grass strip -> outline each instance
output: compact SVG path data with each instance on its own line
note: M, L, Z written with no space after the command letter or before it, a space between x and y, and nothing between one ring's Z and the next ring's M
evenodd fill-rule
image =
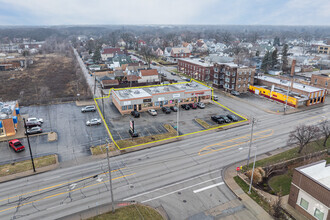
M204 121L205 120L199 119L198 118L194 120L203 127L203 128L208 129L220 126L218 125L211 125Z
M134 219L155 220L163 220L163 218L157 211L150 207L145 206L136 204L137 205L131 205L117 209L116 208L115 213L110 212L99 215L88 219L89 220L130 220Z
M287 173L285 174L284 174L272 177L269 181L269 185L273 191L277 194L279 194L279 193L283 196L288 195L290 192L291 180L292 182L292 175L291 177L290 173Z
M90 148L92 155L96 155L105 154L106 152L106 150L107 144L102 145L94 146ZM113 144L112 143L109 147L109 151L114 151L116 150Z
M0 177L19 173L31 170L33 169L31 160L24 160L26 161L21 161L10 164L8 164L0 165ZM51 165L56 164L56 155L50 155L41 157L34 158L34 160L35 168L39 168L44 167Z

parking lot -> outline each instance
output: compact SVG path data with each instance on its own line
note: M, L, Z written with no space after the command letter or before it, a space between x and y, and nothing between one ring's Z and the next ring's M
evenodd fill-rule
M175 128L176 128L177 124L177 112L173 112L173 111L169 114L164 114L161 110L157 110L157 116L153 116L146 112L140 112L140 118L135 118L130 115L121 115L117 109L112 103L110 98L104 98L104 104L105 120L115 141L125 139L127 139L131 137L129 133L130 120L134 120L135 128L139 135L140 136L147 136L159 134L167 132L167 130L162 126L165 124L169 124ZM198 118L204 120L211 125L216 125L216 123L211 120L211 116L220 114L223 115L231 114L231 112L223 108L216 104L211 104L206 104L205 109L195 109L185 110L180 107L179 114L179 130L180 134L186 134L198 131L205 130L202 126L194 120ZM98 99L98 104L102 112L102 101Z
M89 127L85 125L86 121L95 118L100 118L97 112L81 113L81 107L76 106L74 103L65 104L39 106L21 107L21 114L30 117L38 117L43 118L44 122L42 125L43 132L46 133L52 131L56 132L58 135L58 140L53 142L48 142L47 135L34 135L30 136L30 140L32 151L35 156L51 153L57 153L60 161L69 161L79 157L90 156L90 146L106 143L105 138L109 137L103 124ZM26 138L22 138L21 141L26 148L26 150L18 153L9 148L7 142L0 142L0 148L1 152L0 157L0 161L11 161L16 159L29 158L28 144Z

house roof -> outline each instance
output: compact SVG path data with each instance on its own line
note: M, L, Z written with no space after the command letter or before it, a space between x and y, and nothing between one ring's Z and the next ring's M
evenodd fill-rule
M104 48L102 52L102 54L112 54L116 53L119 54L123 54L124 52L120 50L122 49L119 48Z
M142 76L154 76L154 75L158 76L158 72L157 69L150 69L148 70L142 70L140 71Z
M141 79L141 77L134 75L128 75L127 78L128 81L138 81L136 80Z
M171 53L173 52L174 54L183 53L190 53L189 49L185 47L178 47L176 48L172 48Z
M119 85L119 81L117 80L102 80L102 84L105 85Z
M190 43L184 42L182 44L183 47L187 47L189 44Z

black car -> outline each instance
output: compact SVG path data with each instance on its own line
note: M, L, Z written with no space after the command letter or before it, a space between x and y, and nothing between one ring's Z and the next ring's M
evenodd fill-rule
M178 110L179 109L175 106L171 106L170 108L173 112L177 112Z
M234 115L228 114L227 116L231 121L236 122L238 121L238 118Z
M29 135L33 134L42 133L42 131L41 127L37 126L35 127L34 127L27 129L27 132L26 130L25 134L29 134Z
M170 114L171 113L171 109L168 107L162 107L162 111L167 114Z
M135 110L131 112L131 115L135 117L136 118L140 117L140 113L137 111Z
M218 116L211 116L211 119L215 122L219 124L221 124L225 123L225 121L222 117Z
M182 108L186 110L190 110L190 106L188 104L184 104L180 106L182 107Z
M130 129L129 128L129 133L131 136L132 137L138 137L139 136L137 132L135 130L134 132Z
M176 75L176 73L172 72L171 71L171 75Z
M190 102L189 107L193 109L197 109L197 104L195 103L191 103Z
M39 126L40 128L41 124L39 121L29 121L31 122L27 121L26 124L27 128L30 128L38 126Z
M223 115L219 115L219 117L223 118L226 123L230 123L231 121L227 116Z

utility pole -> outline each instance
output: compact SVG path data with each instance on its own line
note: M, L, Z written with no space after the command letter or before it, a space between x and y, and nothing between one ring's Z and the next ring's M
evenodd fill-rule
M101 89L102 99L101 98L102 102L102 114L104 119L105 119L104 108L104 99L103 101L104 94L103 89Z
M179 136L179 113L180 105L179 107L180 100L178 100L177 107L178 108L177 115L177 136Z
M249 189L248 194L251 194L251 191L253 179L254 172L256 159L257 149L257 147L255 147L255 153L253 167L251 177Z
M251 133L249 146L249 150L247 164L247 169L248 169L250 157L250 155L252 144L253 133L253 129L255 122L255 118L252 118L252 122Z
M96 76L94 72L94 95L95 97L96 89Z
M109 173L110 185L111 199L112 209L112 213L114 213L115 212L114 205L113 193L112 186L111 168L110 167L109 152L109 142L106 138L107 144L106 150L107 154L108 170L109 170L108 173Z
M26 135L28 143L29 150L32 164L33 170L35 172L36 172L34 162L32 153L29 139L29 136L27 132L27 128L25 118L23 118L25 130Z
M290 83L288 83L288 87L286 96L286 100L284 108L284 114L286 114L286 111L288 99L290 86Z

